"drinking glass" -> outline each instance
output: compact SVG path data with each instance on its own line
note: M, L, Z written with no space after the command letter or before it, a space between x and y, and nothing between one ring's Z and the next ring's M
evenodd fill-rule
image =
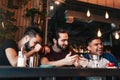
M99 68L99 64L100 56L98 55L91 55L91 56L93 63L93 68Z

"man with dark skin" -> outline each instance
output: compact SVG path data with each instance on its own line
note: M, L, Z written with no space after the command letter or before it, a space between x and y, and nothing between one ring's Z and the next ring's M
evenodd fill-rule
M95 37L90 37L92 38L88 39L87 44L87 48L89 51L89 53L84 55L85 58L88 59L88 64L85 66L88 68L107 68L110 66L106 66L110 63L113 63L114 64L113 68L118 67L118 62L114 56L112 54L108 53L104 53L103 50L103 46L102 39L98 37L94 36ZM79 79L75 78L72 80L107 80L106 77L96 77L97 76L93 77L83 77L83 79L80 78L82 77L77 78ZM111 78L109 77L107 77L107 78Z

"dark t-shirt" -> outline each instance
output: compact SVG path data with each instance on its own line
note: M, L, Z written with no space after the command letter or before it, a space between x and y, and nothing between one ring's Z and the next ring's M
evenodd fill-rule
M65 58L68 53L69 55L70 50L72 54L70 55L75 55L76 53L70 48L66 49L66 50L59 53L56 53L52 48L51 46L50 49L50 53L45 55L44 57L47 57L49 61L55 61ZM71 80L71 77L57 77L54 79L59 80ZM74 65L71 65L67 66L69 65L65 65L60 67L74 67Z
M8 60L6 55L5 50L8 48L12 48L16 50L17 53L18 51L18 50L16 42L14 40L8 39L9 40L5 40L2 45L0 49L0 66L11 66L11 65ZM0 80L19 80L16 78L0 78Z
M18 50L16 42L13 40L9 39L5 41L4 42L0 49L0 57L1 61L0 59L0 65L4 65L11 66L7 58L5 51L7 48L12 48L16 50L17 53L18 51Z
M6 56L5 51L7 48L11 48L15 49L18 54L18 48L17 43L13 40L10 39L5 41L4 42L0 49L0 66L11 66ZM38 80L40 78L0 78L0 80Z
M52 48L52 47L50 47L50 53L45 55L45 57L47 57L49 61L56 61L65 58L67 54L69 54L71 52L71 55L75 55L76 53L71 48L68 48L67 49L59 53L55 52ZM67 66L65 65L65 67L71 67L71 66ZM61 67L64 67L64 66L61 66ZM73 65L72 66L73 66Z

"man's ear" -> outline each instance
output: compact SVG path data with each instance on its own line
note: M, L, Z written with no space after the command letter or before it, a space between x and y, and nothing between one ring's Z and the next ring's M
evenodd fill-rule
M90 54L91 51L90 46L87 46L87 48Z
M53 37L53 41L56 45L57 42L58 41L54 38Z
M87 46L87 49L90 50L90 46Z
M27 36L25 36L25 41L28 42L30 38L27 34Z

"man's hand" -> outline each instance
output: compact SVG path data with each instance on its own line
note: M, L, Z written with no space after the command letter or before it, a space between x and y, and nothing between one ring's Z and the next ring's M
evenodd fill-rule
M88 64L88 60L86 58L82 57L80 57L79 60L80 67L81 66L85 68Z
M41 50L42 48L42 47L38 42L34 48L34 51L37 52Z
M80 67L79 60L79 59L78 57L74 63L75 68L76 67Z
M71 56L71 52L68 54L67 54L64 60L64 64L67 65L73 65L74 63L78 57L78 55L75 55Z

